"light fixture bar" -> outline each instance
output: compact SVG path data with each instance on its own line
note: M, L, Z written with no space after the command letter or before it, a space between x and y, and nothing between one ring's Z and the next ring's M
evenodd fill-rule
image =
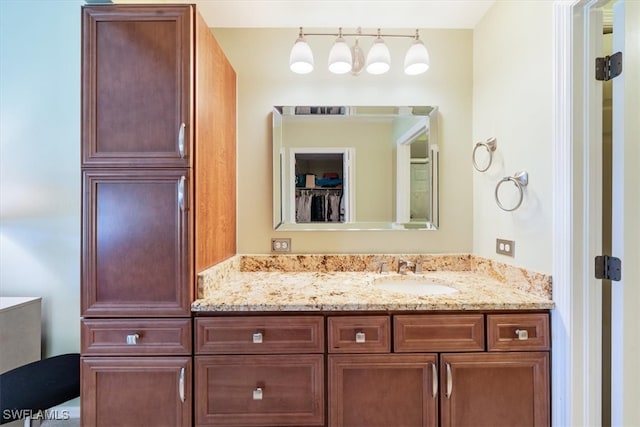
M409 75L416 75L424 73L429 67L429 55L424 43L420 40L419 29L415 29L415 34L383 34L379 27L375 33L363 33L359 26L355 32L347 33L343 32L341 26L337 32L304 32L301 26L299 34L290 56L290 67L292 71L301 74L305 74L313 70L313 55L309 46L305 41L305 37L312 36L336 37L336 40L329 54L329 71L335 74L344 74L349 72L357 76L364 67L369 74L384 74L390 69L391 59L389 49L384 42L384 38L403 38L412 39L413 43L405 55L404 68L405 73ZM367 56L365 68L363 50L357 45L360 37L370 37L375 39ZM344 37L355 37L355 44L349 48Z

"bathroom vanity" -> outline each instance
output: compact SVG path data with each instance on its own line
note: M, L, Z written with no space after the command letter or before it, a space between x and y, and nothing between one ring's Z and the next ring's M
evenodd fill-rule
M274 271L277 257L239 257L239 269L263 268L268 263L272 271L242 271L233 273L205 272L200 279L201 299L194 301L194 425L228 426L241 425L264 426L308 425L347 426L405 426L520 425L543 426L550 424L550 344L549 311L554 305L544 293L550 281L531 279L531 289L521 290L474 270L440 270L402 275L394 272L401 256L388 258L392 273L369 271ZM436 284L455 290L447 293L417 295L387 290L379 284L393 281ZM413 259L427 266L436 258L456 269L473 257L444 256ZM296 263L302 256L288 258Z

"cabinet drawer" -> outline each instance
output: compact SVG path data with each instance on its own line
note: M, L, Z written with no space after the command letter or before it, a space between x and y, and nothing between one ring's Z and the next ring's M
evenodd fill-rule
M324 322L322 316L260 316L258 317L234 317L200 318L196 319L196 354L236 354L293 353L324 353Z
M394 352L432 352L455 351L484 351L484 316L480 314L459 315L446 314L442 315L394 315Z
M503 314L487 315L487 324L488 334L487 345L489 351L508 351L529 350L533 351L550 350L549 315L546 313L532 313L530 314Z
M324 425L324 356L319 354L312 355L195 356L195 392L197 396L195 412L196 425L237 426L281 426Z
M328 353L386 353L390 352L390 318L386 316L337 316L328 318Z
M191 354L191 319L124 319L120 320L100 319L82 319L81 347L83 355L168 355Z

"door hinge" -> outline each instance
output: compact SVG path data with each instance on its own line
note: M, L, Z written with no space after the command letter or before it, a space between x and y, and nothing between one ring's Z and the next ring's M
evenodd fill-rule
M608 81L616 77L622 73L622 52L618 52L610 56L601 57L597 57L595 61L595 74L596 80L601 81Z
M621 262L620 258L605 255L601 256L595 256L595 278L599 279L617 281L621 281Z

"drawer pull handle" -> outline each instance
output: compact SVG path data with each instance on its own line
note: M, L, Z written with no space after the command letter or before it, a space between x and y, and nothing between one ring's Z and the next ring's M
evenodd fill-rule
M139 334L136 333L136 334L127 335L126 338L126 344L129 345L136 345L139 338L140 338Z
M515 332L516 335L518 340L528 340L529 336L528 335L528 330L516 329Z
M446 397L449 399L451 398L453 385L451 368L449 363L446 363L447 383Z
M365 343L366 341L366 336L364 332L360 331L358 332L356 332L355 338L355 342L358 343Z
M261 344L263 341L263 334L260 332L254 332L252 336L252 342L255 344Z
M432 371L432 396L435 398L437 396L438 390L438 376L437 369L435 363L431 363Z
M257 388L253 390L253 400L262 400L263 398L263 392L262 388L258 387Z

